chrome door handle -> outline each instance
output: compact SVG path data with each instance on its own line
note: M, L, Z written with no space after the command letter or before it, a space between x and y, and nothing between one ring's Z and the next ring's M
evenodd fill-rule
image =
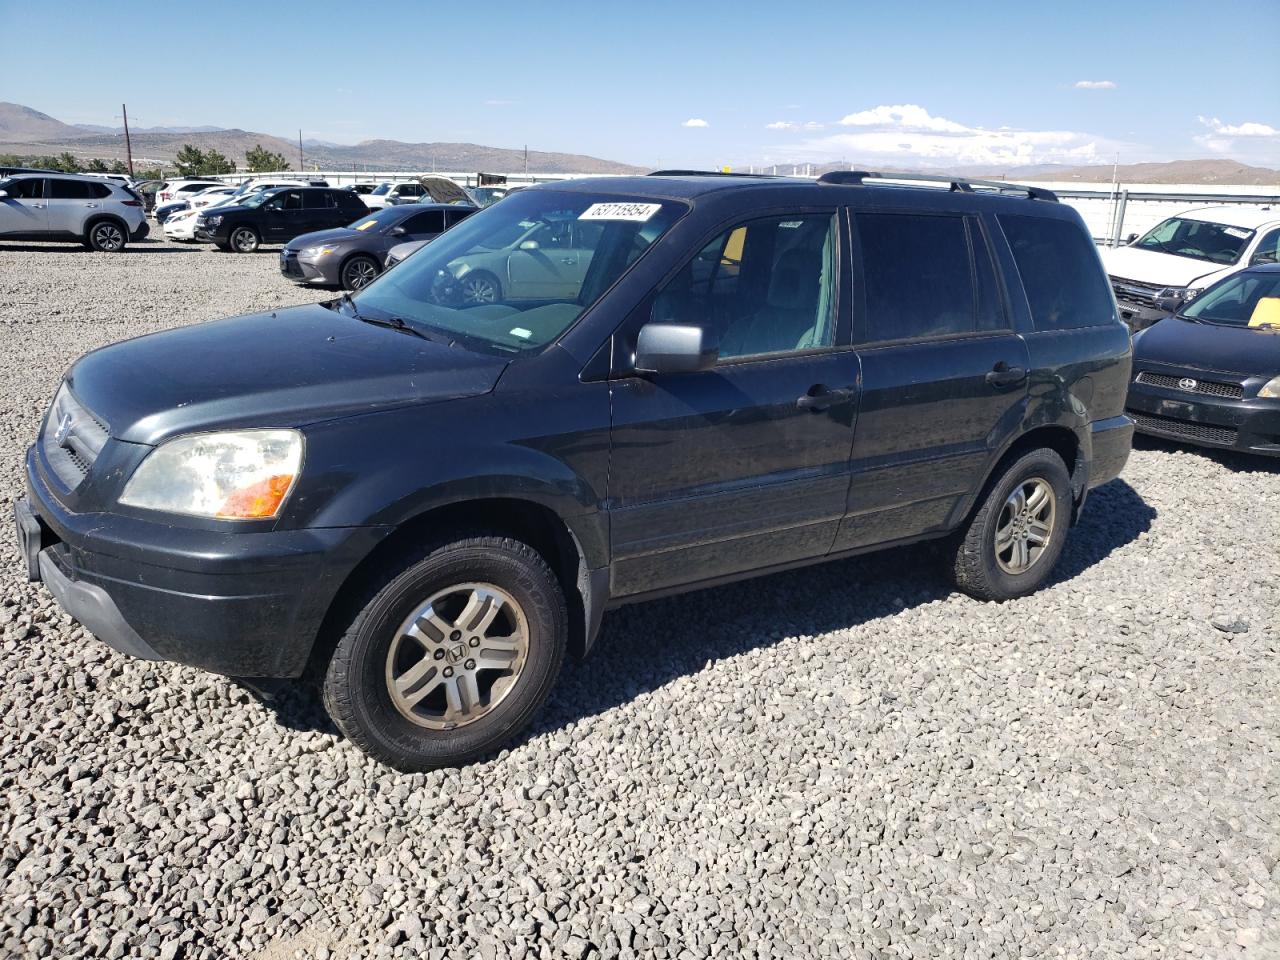
M96 208L100 205L93 202L89 202L84 205L88 208Z
M576 258L561 258L561 264L572 265L577 262Z
M32 209L42 209L46 206L43 204L33 204L31 205Z

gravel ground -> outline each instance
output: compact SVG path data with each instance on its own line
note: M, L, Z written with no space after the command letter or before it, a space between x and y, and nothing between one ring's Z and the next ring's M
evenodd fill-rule
M1280 465L1141 442L1123 478L1094 493L1050 589L1017 603L987 606L950 592L928 548L905 550L629 608L611 615L592 658L570 666L531 734L507 753L464 770L409 776L382 769L337 736L312 697L289 685L263 700L232 681L174 665L129 661L92 639L22 575L6 539L0 653L0 957L486 957L558 957L1220 957L1280 955L1280 771L1275 750L1280 726ZM325 294L295 289L278 276L273 251L246 257L150 242L119 256L0 244L0 352L10 368L0 391L0 491L5 507L21 491L21 455L64 368L87 348L149 331Z

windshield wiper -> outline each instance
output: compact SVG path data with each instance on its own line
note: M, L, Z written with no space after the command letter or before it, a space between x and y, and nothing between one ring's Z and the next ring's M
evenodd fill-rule
M431 342L436 339L408 323L400 317L391 316L384 319L355 313L356 319L372 325L387 327ZM354 311L354 303L352 306Z

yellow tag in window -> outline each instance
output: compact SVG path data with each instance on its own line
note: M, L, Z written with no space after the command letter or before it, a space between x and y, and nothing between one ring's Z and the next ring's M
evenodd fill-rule
M1271 326L1280 327L1280 297L1264 297L1259 300L1254 309L1248 324L1251 327Z

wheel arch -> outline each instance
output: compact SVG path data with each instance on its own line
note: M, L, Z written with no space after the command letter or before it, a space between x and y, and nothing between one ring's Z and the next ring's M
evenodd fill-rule
M343 580L329 604L308 661L307 675L321 676L346 618L354 614L356 598L366 597L372 574L401 556L407 564L422 543L455 536L460 538L480 532L509 536L524 542L538 552L552 569L564 593L570 621L569 650L575 657L585 656L598 629L605 602L607 581L600 570L591 570L580 534L551 507L533 500L502 495L436 505L400 523L395 530L376 545Z
M1032 428L1012 439L999 454L992 458L982 482L971 498L963 503L953 519L957 527L971 517L984 501L989 489L997 483L1008 465L1032 449L1049 448L1061 456L1071 479L1073 498L1073 523L1082 500L1087 482L1087 458L1077 431L1062 424L1044 424Z
M132 232L125 220L117 214L108 212L100 212L92 215L86 219L83 234L83 240L87 245L90 241L90 236L93 229L97 224L107 221L114 223L123 231L125 238L125 245L129 242Z

